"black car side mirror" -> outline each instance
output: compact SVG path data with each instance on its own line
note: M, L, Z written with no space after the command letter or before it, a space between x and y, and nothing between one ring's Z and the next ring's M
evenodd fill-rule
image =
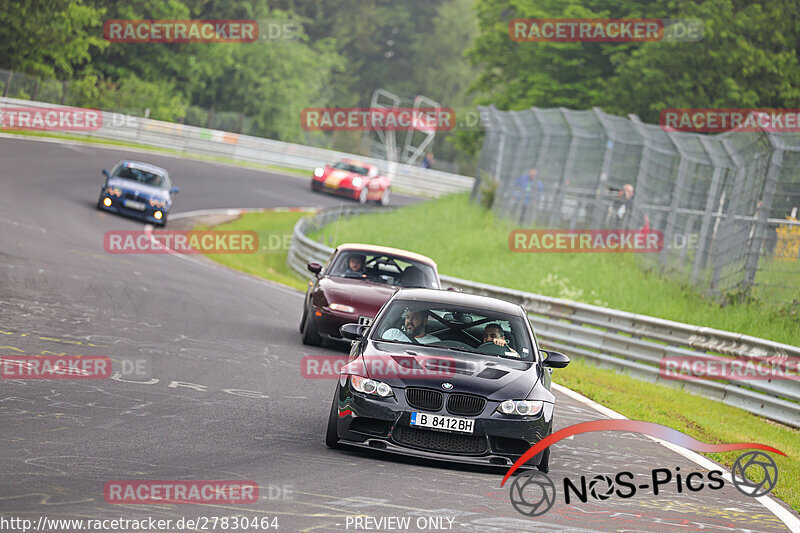
M545 357L543 364L544 367L553 368L563 368L567 366L570 361L569 357L559 352L551 351L546 351L542 350L541 352Z
M322 267L319 263L313 262L309 262L307 265L307 269L311 272L316 275L319 274L322 269Z
M177 194L179 191L179 187L172 187L169 192L171 196L172 195Z
M350 340L355 340L359 339L363 337L363 326L356 323L348 323L340 327L340 332L343 338Z
M102 169L102 173L106 178L110 177L109 171L106 169Z

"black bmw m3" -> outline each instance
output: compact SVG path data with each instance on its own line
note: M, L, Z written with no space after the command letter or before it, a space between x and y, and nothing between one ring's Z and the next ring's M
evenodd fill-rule
M550 390L552 368L566 367L570 358L558 352L540 350L526 313L521 306L492 298L432 289L400 289L386 303L370 326L348 324L341 327L342 336L353 340L349 361L340 372L327 426L326 443L333 448L349 445L426 458L475 464L508 467L533 445L552 432L554 397ZM549 466L549 448L525 464L547 472Z

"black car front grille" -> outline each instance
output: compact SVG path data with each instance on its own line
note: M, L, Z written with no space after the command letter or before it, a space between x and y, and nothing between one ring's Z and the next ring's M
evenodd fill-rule
M433 411L439 411L443 405L443 395L441 392L433 390L420 388L408 388L406 391L406 400L409 405L410 406L417 409Z
M476 416L483 412L486 404L486 399L478 396L457 393L450 395L447 401L447 411L452 414L466 416Z
M418 429L399 425L394 428L392 437L397 443L411 447L434 451L458 454L484 454L487 448L485 436L466 435L423 429Z
M123 198L126 199L140 201L142 200L134 193L129 192L125 192L124 194L123 192Z

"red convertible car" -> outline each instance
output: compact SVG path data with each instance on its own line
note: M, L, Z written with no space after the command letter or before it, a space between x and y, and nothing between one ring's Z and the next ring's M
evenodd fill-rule
M391 191L389 178L379 174L378 168L374 165L350 159L345 159L332 165L316 168L313 174L311 185L312 190L318 191L322 190L357 200L363 205L368 201L373 201L385 206L389 204Z
M365 325L370 325L378 311L399 287L414 287L440 289L441 285L436 263L426 256L393 248L359 244L342 244L333 253L324 269L319 263L308 263L307 269L316 276L310 281L304 302L304 309L300 327L303 343L307 345L320 346L324 338L342 339L339 329L342 325L355 322Z

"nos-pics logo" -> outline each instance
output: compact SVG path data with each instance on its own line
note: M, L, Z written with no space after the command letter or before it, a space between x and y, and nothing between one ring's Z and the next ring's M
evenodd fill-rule
M731 473L731 480L736 489L743 494L752 497L762 496L770 492L777 483L778 469L774 460L762 450L784 455L781 451L765 445L754 443L739 443L715 445L701 442L670 428L649 422L626 420L601 420L574 425L552 434L535 445L511 467L503 480L503 485L516 469L555 442L572 435L595 431L614 430L640 433L653 436L696 451L709 452L720 452L741 449L756 449L744 453L735 460ZM563 477L561 485L565 504L569 505L577 500L585 504L591 499L602 501L614 498L627 499L645 491L657 495L669 487L680 493L723 489L725 482L722 470L682 472L679 466L673 469L663 468L652 469L649 477L641 477L634 483L634 473L624 471L614 474L581 475L578 479ZM522 514L531 517L541 516L549 511L556 502L556 485L549 476L537 470L530 470L514 477L510 489L510 499L513 507Z

